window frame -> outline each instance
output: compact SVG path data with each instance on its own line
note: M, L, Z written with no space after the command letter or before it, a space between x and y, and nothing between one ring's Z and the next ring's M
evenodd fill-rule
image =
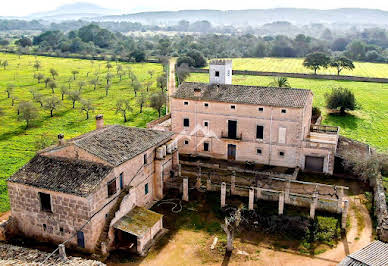
M190 122L189 118L184 118L183 121L183 127L185 128L189 128L190 126ZM186 120L187 122L187 127L186 124Z
M263 107L259 107L258 110L260 112L264 112L264 108Z
M204 142L203 145L203 150L206 152L210 152L210 143L208 142ZM207 146L207 150L206 148Z
M258 155L262 155L262 149L260 148L256 148L256 154Z
M236 110L236 108L237 110L236 105L230 105L230 109L232 110Z
M281 113L284 114L288 113L287 112L287 109L281 109Z
M117 193L117 185L116 178L113 179L107 182L107 186L108 198L109 198ZM114 190L113 194L111 194L112 190L111 189L113 188L109 187L113 184L114 184Z
M189 105L189 102L188 101L184 101L184 105L187 106Z
M279 156L281 157L285 157L285 152L283 151L279 151Z
M256 125L256 140L263 140L264 138L264 126L262 125ZM261 139L260 137L258 133L259 133L258 129L260 128L261 126Z
M214 77L220 77L220 71L216 70L214 75L216 76Z
M146 183L144 187L144 195L147 195L149 192L149 183Z
M209 103L204 103L204 107L206 108L209 107Z
M184 140L184 145L188 145L189 144L189 140Z
M40 199L41 211L51 213L53 212L52 208L51 195L49 193L39 192L38 191L39 199ZM44 200L44 197L48 197L46 198ZM44 202L46 203L43 203Z

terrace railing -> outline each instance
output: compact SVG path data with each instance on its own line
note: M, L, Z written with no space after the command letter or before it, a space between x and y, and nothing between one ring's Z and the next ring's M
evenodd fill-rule
M311 125L310 131L312 132L319 133L330 134L337 135L339 132L339 127L334 126L316 125Z

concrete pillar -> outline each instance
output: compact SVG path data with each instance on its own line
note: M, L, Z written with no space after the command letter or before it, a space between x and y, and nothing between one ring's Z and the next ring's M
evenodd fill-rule
M188 178L184 178L183 181L183 195L182 200L187 202L188 200L189 202L188 186Z
M344 191L343 187L342 187L338 189L338 203L337 201L338 205L338 212L339 214L342 210L342 203L344 195Z
M235 188L236 172L234 171L232 172L231 181L231 195L234 195L235 193Z
M345 200L343 201L344 205L342 212L342 229L345 229L346 227L346 223L348 212L349 204L348 200Z
M284 199L285 197L284 192L281 192L279 195L279 209L278 211L279 215L283 215L284 211Z
M154 194L156 198L156 199L160 200L164 197L163 190L163 161L161 160L155 159L157 160L154 160L155 173L154 176Z
M180 177L182 175L182 171L181 168L182 168L180 163L179 165L178 163L178 176Z
M226 203L225 205L226 197L226 183L224 182L222 182L221 187L221 208L225 207Z
M211 180L209 177L207 180L207 191L211 191L212 189Z
M289 204L290 202L290 192L291 182L289 179L286 183L285 190L285 203Z
M59 244L58 248L59 250L59 254L60 258L64 259L62 260L67 260L67 258L64 244Z
M251 187L249 189L249 202L248 206L249 210L253 210L254 196L254 189L255 188Z
M318 195L317 193L313 193L312 199L310 205L310 218L313 219L315 218L315 211L317 206L318 200Z

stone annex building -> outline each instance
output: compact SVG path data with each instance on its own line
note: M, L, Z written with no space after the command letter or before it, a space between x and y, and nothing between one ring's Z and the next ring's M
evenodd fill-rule
M338 127L319 126L311 125L313 95L310 90L302 89L232 85L232 60L212 60L209 68L210 84L200 83L182 83L173 96L171 103L171 129L179 140L179 147L180 153L232 160L249 161L267 165L290 167L297 167L316 172L333 173L334 161L339 134Z
M62 135L58 136L59 144L40 151L35 157L8 180L8 187L12 216L16 220L20 233L39 240L48 240L59 244L70 238L68 245L75 246L91 251L102 248L107 250L123 245L141 254L163 228L161 215L146 209L156 201L163 198L163 179L168 178L171 170L178 162L178 152L172 141L172 133L117 125L103 127L103 118L100 114L97 118L97 129L93 131L65 142Z

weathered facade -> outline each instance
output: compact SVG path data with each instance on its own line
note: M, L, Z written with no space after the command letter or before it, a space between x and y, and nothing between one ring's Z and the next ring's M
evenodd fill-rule
M231 85L231 60L217 60L211 62L209 67L210 79L210 84L198 83L182 83L173 96L171 103L171 127L179 142L179 149L182 154L194 154L222 159L245 161L251 161L262 164L278 166L293 167L319 172L332 173L334 166L334 159L338 138L338 128L311 125L313 95L311 91L303 89L283 88Z
M117 125L111 126L103 126L102 116L97 116L97 129L93 131L65 142L61 134L59 144L39 152L33 159L8 180L8 185L12 216L17 222L19 231L26 236L61 243L69 239L67 246L76 246L91 251L96 249L108 250L120 245L117 232L113 224L121 219L135 208L149 208L154 202L163 198L163 179L168 179L174 166L178 164L178 151L171 139L172 133L145 129L126 127ZM133 236L133 245L137 252L142 253L151 239L149 233L145 231L144 235ZM157 215L158 219L155 223L149 226L153 236L162 229L162 217Z

